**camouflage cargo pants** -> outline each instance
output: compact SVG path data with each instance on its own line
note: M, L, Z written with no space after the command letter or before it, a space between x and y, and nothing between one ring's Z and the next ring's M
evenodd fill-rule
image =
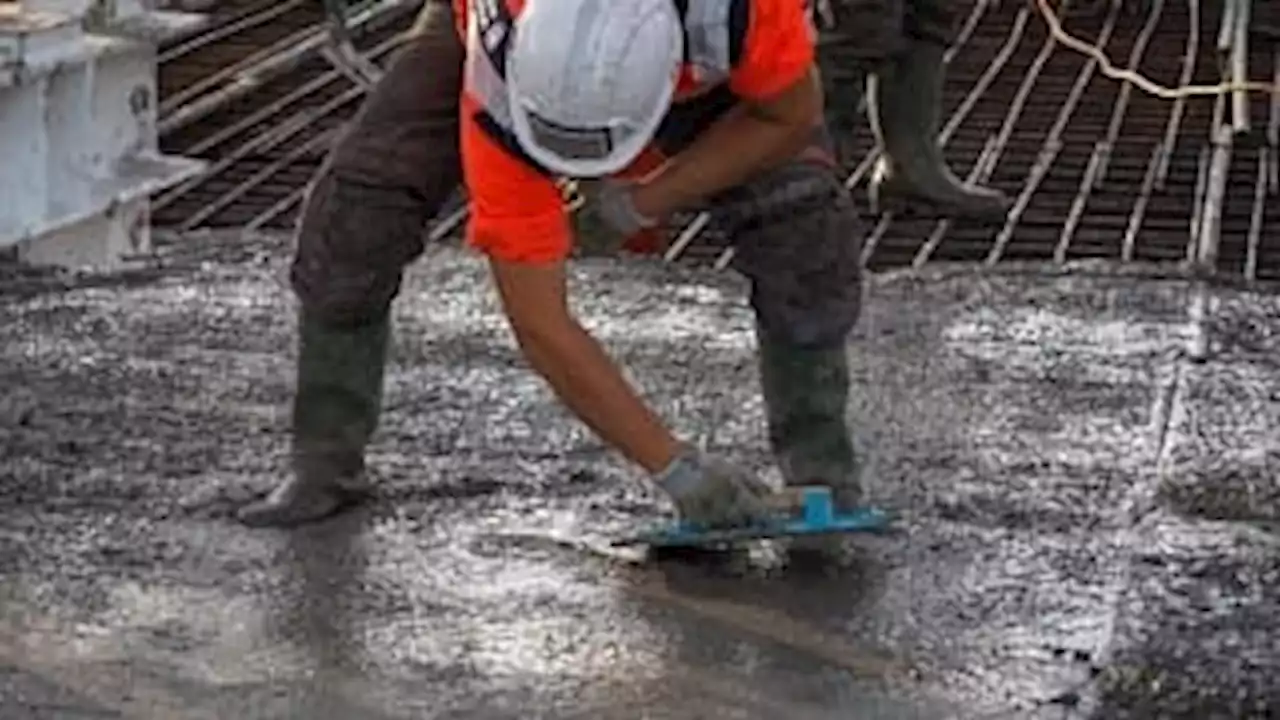
M290 280L305 309L329 325L361 325L384 317L400 286L402 269L422 253L425 227L461 182L458 119L463 49L457 37L448 0L427 0L412 38L401 51L332 150L319 179L311 189L298 231Z

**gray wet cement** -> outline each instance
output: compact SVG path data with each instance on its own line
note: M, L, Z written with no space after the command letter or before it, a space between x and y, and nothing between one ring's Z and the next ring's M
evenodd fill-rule
M1238 291L1212 290L1209 360L1187 358L1193 288L1187 282L1090 274L910 274L877 278L850 352L855 370L854 412L872 499L902 514L902 533L853 542L845 562L819 569L795 567L769 544L729 563L624 564L575 548L567 539L600 540L644 524L669 510L640 477L567 415L518 357L478 259L442 248L414 266L395 312L397 330L384 421L369 457L380 487L376 502L356 513L295 533L240 528L232 512L285 475L295 319L278 246L130 282L92 282L4 296L0 309L0 442L0 718L583 718L1203 718L1274 717L1280 709L1280 299ZM587 260L573 266L574 307L679 432L776 479L765 448L750 326L739 279L640 261Z

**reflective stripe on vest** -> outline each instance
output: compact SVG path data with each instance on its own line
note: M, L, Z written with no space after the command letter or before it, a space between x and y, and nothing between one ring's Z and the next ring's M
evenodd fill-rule
M464 88L484 108L477 118L480 125L506 149L545 174L549 174L520 147L513 130L505 71L515 17L505 0L469 0L466 34L466 59L464 71ZM672 0L681 15L685 33L684 64L693 69L700 84L713 85L726 81L740 56L748 22L749 0Z
M681 14L685 33L684 54L684 63L696 69L698 79L702 84L713 85L727 80L741 53L742 40L746 33L748 0L674 0Z

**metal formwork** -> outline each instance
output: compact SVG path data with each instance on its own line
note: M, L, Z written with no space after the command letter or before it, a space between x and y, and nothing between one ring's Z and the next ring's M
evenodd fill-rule
M104 268L116 266L129 254L146 250L150 244L149 195L199 172L203 163L159 153L155 117L156 102L154 42L163 37L188 31L201 23L200 15L153 11L134 2L98 3L85 0L28 0L0 5L0 169L0 249L15 251L20 258L35 264Z

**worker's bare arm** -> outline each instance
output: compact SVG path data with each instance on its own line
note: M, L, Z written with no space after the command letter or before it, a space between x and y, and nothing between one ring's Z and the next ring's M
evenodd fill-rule
M677 441L634 391L622 373L596 340L573 318L567 303L564 261L540 264L514 263L494 258L490 262L495 283L514 334L526 358L537 372L545 378L563 402L601 437L651 474L658 473L668 466L679 450Z
M646 182L635 188L634 200L637 211L647 217L662 217L697 204L709 196L740 184L760 172L792 158L807 145L821 121L823 98L816 66L785 89L766 99L741 103L713 125L691 145Z

